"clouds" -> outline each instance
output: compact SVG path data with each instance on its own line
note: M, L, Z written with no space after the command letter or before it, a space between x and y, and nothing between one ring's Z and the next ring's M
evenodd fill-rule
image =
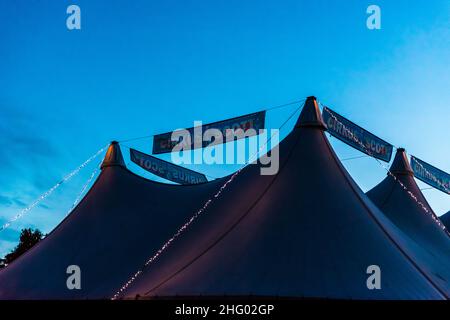
M0 194L0 206L10 206L14 205L22 207L26 206L26 203L23 201L15 197L12 197Z
M38 157L44 158L53 156L56 152L50 141L41 136L33 125L33 118L29 115L20 112L4 106L0 106L2 117L0 117L0 141L2 148L0 148L0 161L3 163L7 163L17 158L17 156L31 157L32 160ZM12 154L12 152L18 152L18 154Z
M17 180L21 178L26 178L27 182L31 180L36 188L40 188L45 185L50 175L51 181L56 180L51 173L51 167L52 159L58 155L58 152L51 142L49 138L45 137L39 129L34 123L32 115L23 112L4 105L0 105L0 110L1 114L0 121L0 185L5 186L10 186ZM8 202L4 197L3 199L4 204Z
M0 234L1 239L0 244L0 258L2 258L9 252L18 244L20 233L20 231L14 228L10 228L3 230ZM6 219L2 218L1 215L1 211L0 213L0 225L3 225L6 221ZM0 202L2 198L0 195ZM1 202L0 205L1 207Z
M14 108L8 107L0 103L0 197L0 222L5 223L15 212L24 208L39 194L57 180L53 168L54 159L59 153L48 138L35 126L33 116ZM16 244L19 231L9 228L0 233L0 252L4 253Z

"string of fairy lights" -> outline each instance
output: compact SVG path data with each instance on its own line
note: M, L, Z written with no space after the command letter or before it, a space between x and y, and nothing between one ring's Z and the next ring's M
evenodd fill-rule
M143 273L144 269L153 263L183 232L187 230L189 226L203 214L204 214L212 202L219 198L224 191L241 172L247 166L258 158L262 150L265 150L267 145L277 133L273 133L266 142L262 145L254 155L250 156L246 163L242 166L233 174L230 177L211 198L206 201L203 206L188 219L177 231L174 235L170 238L144 263L143 267L134 273L119 289L111 298L111 300L117 300L121 296L123 292L127 290L132 283ZM296 108L286 120L280 125L279 129L280 131L301 108L301 104L300 107ZM306 98L297 102L300 104L306 100Z
M448 233L447 229L436 215L424 205L424 203L418 199L416 195L406 187L404 183L397 178L390 170L387 166L383 164L380 160L374 157L370 149L367 148L362 141L360 141L356 135L354 135L352 131L340 121L335 117L335 115L330 112L327 113L346 130L352 139L362 147L372 158L376 160L379 165L383 168L392 179L398 183L401 187L417 204L421 209L431 217L433 221L447 233ZM323 107L323 110L327 111L327 109ZM325 106L319 102L322 107Z
M271 135L267 141L262 145L256 153L247 160L243 166L242 166L227 179L214 195L204 203L202 207L195 212L155 253L144 263L142 267L131 276L117 291L110 299L114 300L118 299L141 274L165 252L171 245L175 241L201 216L204 215L210 205L219 198L228 187L242 171L242 170L259 157L261 152L272 139L274 135ZM96 152L56 184L42 194L28 206L24 208L0 227L0 232L6 229L13 223L24 216L46 199L57 189L76 175L85 167L107 149L109 145L106 145ZM419 207L433 219L447 234L449 232L436 215L411 191L391 172L389 168L378 159L374 157L372 151L364 145L357 136L331 113L329 112L330 116L346 130L348 131L353 140L361 146L367 153L371 157L386 171L388 175L393 178L409 196L416 202ZM79 193L67 213L68 214L72 211L81 200L86 191L99 171L99 166L96 166ZM301 108L306 98L284 104L265 109L267 111L282 108L293 105L300 104L283 123L279 127L280 131ZM426 174L432 178L439 186L443 188L449 193L448 188L419 162L416 162ZM139 140L154 137L154 134L145 136L120 141L120 143ZM368 157L365 155L340 160L344 161ZM324 105L319 102L322 107Z
M79 173L81 169L85 167L93 160L98 156L106 149L108 148L109 144L99 150L60 181L53 186L42 194L34 201L31 204L24 208L9 220L3 224L0 228L0 232L10 227L12 223L18 220L27 214L33 209L50 196L56 190L63 184ZM71 207L68 211L69 214L81 199L84 193L92 181L96 174L99 168L96 168L87 181ZM264 109L265 111L269 111L282 108L296 104L302 103L306 99L301 99L278 105ZM154 137L155 134L134 138L120 141L120 143L139 140ZM211 178L215 178L213 177L207 175Z
M0 233L6 229L11 226L11 224L21 218L28 213L34 208L47 198L56 190L63 184L68 181L76 175L85 167L92 161L100 155L109 146L107 145L100 149L81 164L71 172L67 175L60 181L42 194L34 201L28 206L24 208L13 217L5 223L0 227Z
M99 170L101 161L94 169L91 174L88 178L84 185L82 187L81 191L80 191L72 205L67 212L66 216L67 215L71 213L71 212L77 205L80 201L96 175Z

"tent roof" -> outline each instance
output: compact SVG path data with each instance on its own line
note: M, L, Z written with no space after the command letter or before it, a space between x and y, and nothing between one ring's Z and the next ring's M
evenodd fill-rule
M153 252L180 227L192 212L199 209L199 204L205 201L218 189L225 178L197 185L182 186L151 181L136 175L124 167L119 145L113 142L107 152L102 167L102 172L88 193L72 212L41 242L0 272L0 299L65 299L110 298L129 276L144 263L149 254ZM68 290L66 286L66 268L72 264L80 266L82 274L82 290Z
M151 182L126 170L117 143L109 148L100 176L86 196L63 222L41 242L0 272L0 299L92 298L109 298L163 245L165 241L207 201L213 199L206 212L181 234L126 292L126 296L145 295L250 295L333 298L440 299L445 295L423 265L414 261L416 246L374 206L351 178L336 157L323 133L322 121L316 100L311 96L306 102L296 128L276 147L280 154L278 175L265 176L260 174L260 165L251 165L242 170L216 199L212 196L229 181L228 177L197 185L181 186ZM374 263L382 269L382 290L368 290L366 268ZM73 264L80 266L82 274L82 290L68 290L66 268Z
M315 98L310 98L306 102L296 127L279 145L280 161L278 174L273 176L260 175L259 166L252 165L243 170L211 205L206 215L200 218L155 261L149 265L125 293L125 297L184 296L255 296L346 298L387 298L403 299L437 298L442 297L426 271L412 260L409 254L410 246L401 231L388 221L378 209L372 204L348 174L335 155L323 133L322 120ZM374 263L383 269L383 290L368 290L366 268Z
M412 239L416 244L425 249L420 255L414 259L427 263L431 271L430 273L435 280L448 292L450 292L450 257L448 253L450 252L450 238L420 190L414 179L413 174L404 149L399 148L396 154L390 170L398 181L395 181L393 177L389 175L381 182L367 193L369 197L393 223Z

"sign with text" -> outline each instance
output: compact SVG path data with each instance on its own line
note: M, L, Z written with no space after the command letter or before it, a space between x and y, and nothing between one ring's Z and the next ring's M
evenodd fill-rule
M413 170L415 177L433 187L447 194L450 194L450 175L447 173L411 155L411 166Z
M383 140L345 118L325 106L323 109L322 116L325 123L330 134L347 144L369 155L384 161L389 162L391 158L393 150L393 146L387 142Z
M207 182L205 175L197 172L174 164L155 157L141 152L134 149L130 149L130 157L132 161L144 169L158 176L177 183L184 184L196 184L200 183Z
M218 129L222 134L223 139L224 137L223 143L228 142L227 138L229 134L228 129L232 129L234 130L241 129L248 134L240 136L234 136L239 139L256 135L260 129L264 129L265 121L265 111L264 111L254 113L234 118L212 123L186 129L189 133L191 138L190 140L190 144L185 150L200 148L203 148L207 146L217 144L213 141L203 141L203 132L209 129ZM181 141L172 141L172 134L178 131L173 131L162 134L155 135L153 141L153 149L152 153L155 154L167 153L172 152L173 148Z

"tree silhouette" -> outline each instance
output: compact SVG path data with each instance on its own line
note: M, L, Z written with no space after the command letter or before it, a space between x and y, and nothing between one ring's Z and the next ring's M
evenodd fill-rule
M15 248L15 249L5 256L6 264L10 263L26 252L42 239L43 235L41 231L37 229L34 230L30 228L26 228L21 230L20 238L20 242Z

